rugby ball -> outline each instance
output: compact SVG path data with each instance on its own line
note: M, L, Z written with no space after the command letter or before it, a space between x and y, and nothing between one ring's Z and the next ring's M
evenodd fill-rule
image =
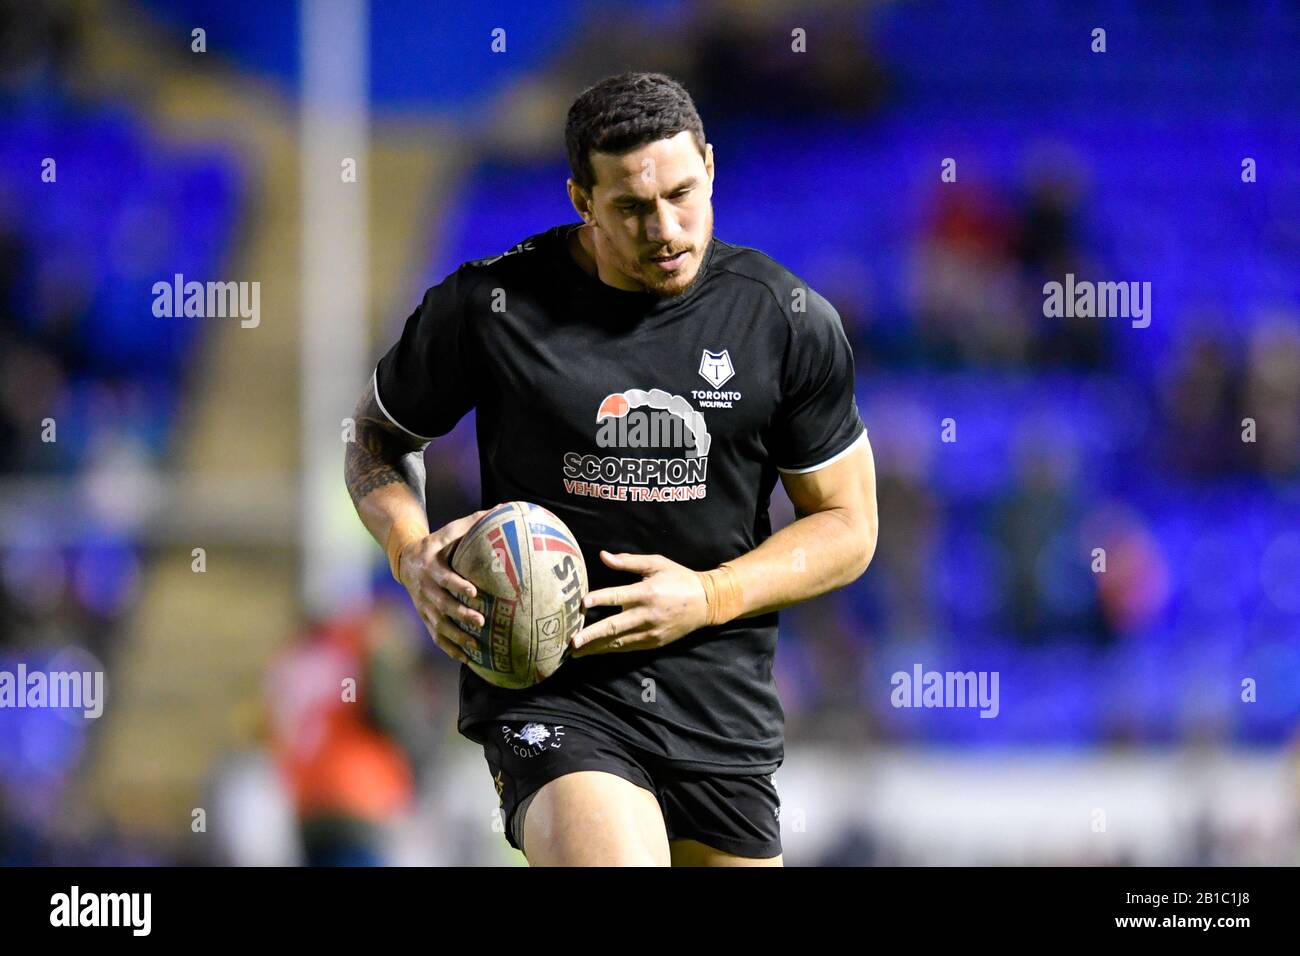
M480 629L453 622L472 637L466 649L472 661L467 665L481 678L501 688L516 689L531 687L550 676L568 657L571 641L584 624L581 600L587 591L587 573L581 550L567 526L553 512L530 502L514 501L498 505L472 526L458 544L450 562L455 572L475 585L478 594L471 600L458 599L483 614L485 625Z

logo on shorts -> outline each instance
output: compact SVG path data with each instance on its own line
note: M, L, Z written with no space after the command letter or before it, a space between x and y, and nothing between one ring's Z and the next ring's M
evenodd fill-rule
M516 732L510 725L502 724L501 733L504 741L517 756L528 758L536 756L546 751L560 748L565 729L560 725L547 725L537 722L527 722Z

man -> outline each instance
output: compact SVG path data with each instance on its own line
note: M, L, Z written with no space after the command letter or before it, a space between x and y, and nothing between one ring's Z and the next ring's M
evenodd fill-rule
M413 798L414 776L404 732L404 699L408 692L405 674L381 651L383 608L377 607L368 614L344 614L334 619L309 623L294 644L279 655L267 678L267 701L271 749L276 756L294 802L307 866L382 866L385 830ZM339 690L345 680L361 680L360 705L347 701Z
M768 256L712 237L713 151L688 92L665 75L634 73L609 78L582 93L567 115L568 195L583 222L552 228L495 257L466 263L429 292L377 369L355 413L358 440L347 450L347 482L361 519L383 547L439 648L462 662L482 617L456 600L476 592L448 566L454 545L485 510L429 533L423 500L422 449L475 407L484 504L528 500L556 512L580 541L589 574L586 625L574 639L574 654L550 679L524 691L498 689L462 667L459 731L482 745L504 809L507 839L534 865L781 865L779 802L771 776L783 760L783 715L772 676L778 610L859 578L874 553L877 530L873 461L853 395L853 359L837 313L828 303ZM772 535L767 505L778 474L800 517Z

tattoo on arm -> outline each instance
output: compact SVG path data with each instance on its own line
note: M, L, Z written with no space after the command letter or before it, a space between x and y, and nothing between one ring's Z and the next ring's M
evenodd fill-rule
M355 506L373 491L388 484L403 483L409 487L423 506L425 498L425 471L422 454L426 442L416 439L392 423L380 408L372 389L368 389L358 402L354 415L355 427L355 441L348 443L345 459L345 481Z

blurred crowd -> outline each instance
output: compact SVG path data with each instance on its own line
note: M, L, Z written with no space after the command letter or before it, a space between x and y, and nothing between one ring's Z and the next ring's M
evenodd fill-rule
M876 453L882 536L875 560L862 582L793 612L781 647L793 727L821 740L837 726L846 741L870 724L873 735L889 741L902 729L881 718L886 660L965 659L994 643L1014 642L1036 663L1081 646L1090 670L1128 664L1159 646L1171 661L1151 678L1172 688L1186 676L1178 659L1191 652L1197 595L1220 590L1224 566L1241 580L1237 618L1265 614L1296 639L1296 588L1269 586L1275 575L1262 551L1299 553L1285 532L1300 468L1300 310L1281 309L1244 316L1161 317L1178 328L1163 350L1133 358L1133 330L1126 319L1044 317L1044 284L1072 272L1081 279L1127 273L1086 236L1079 210L1089 197L1074 160L1014 188L936 189L923 230L915 239L905 307L895 315L857 294L852 266L830 270L825 291L840 311L857 358L860 400ZM1066 710L1042 715L1055 739L1127 741L1152 737L1150 731L1114 720L1102 727ZM1197 552L1222 547L1213 566L1185 559L1189 536ZM1058 685L1062 695L1081 695L1088 678L1076 673ZM1286 699L1292 721L1300 701Z
M112 491L107 471L142 459L141 444L156 436L158 413L150 408L149 382L105 367L84 333L96 320L97 263L90 257L42 257L38 239L45 229L31 218L27 201L42 170L31 160L21 164L8 148L0 172L0 478L3 533L0 537L0 668L12 672L19 661L35 668L55 660L97 670L110 658L139 583L141 552L137 542L112 519L111 503L96 516L95 502ZM70 722L50 710L0 710L0 863L142 859L107 835L96 848L62 849L85 820L69 806L76 775L93 743L94 722ZM76 49L75 19L68 4L0 3L0 117L7 125L29 110L62 109Z

